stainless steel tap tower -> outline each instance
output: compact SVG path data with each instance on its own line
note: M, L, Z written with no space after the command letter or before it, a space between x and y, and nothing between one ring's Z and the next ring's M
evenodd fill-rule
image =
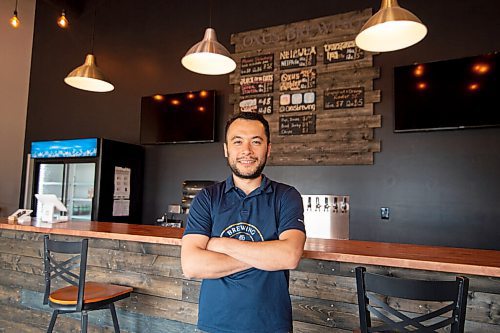
M312 238L337 239L349 239L349 210L350 212L349 196L345 195L302 195L304 207L304 221L306 229L307 237Z

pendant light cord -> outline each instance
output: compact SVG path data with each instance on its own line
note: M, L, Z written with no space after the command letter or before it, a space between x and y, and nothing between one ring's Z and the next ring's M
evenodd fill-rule
M18 0L16 0L15 8L14 13L16 16L17 14L18 4Z
M92 25L91 45L91 54L94 54L94 45L95 27L96 18L97 6L97 1L94 8L94 13Z
M212 28L212 7L213 1L211 0L209 2L209 28Z

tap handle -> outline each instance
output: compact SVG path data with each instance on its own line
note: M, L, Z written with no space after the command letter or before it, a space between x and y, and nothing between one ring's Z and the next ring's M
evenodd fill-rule
M307 210L311 210L312 208L312 198L310 197L308 197Z
M328 197L325 197L324 211L328 211L330 206L329 203Z
M343 197L341 205L341 210L342 212L346 212L348 208L347 199L347 197Z

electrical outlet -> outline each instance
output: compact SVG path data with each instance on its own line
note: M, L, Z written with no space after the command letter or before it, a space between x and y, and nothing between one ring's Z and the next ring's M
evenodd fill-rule
M381 219L388 220L390 215L390 211L388 207L381 207L380 210Z

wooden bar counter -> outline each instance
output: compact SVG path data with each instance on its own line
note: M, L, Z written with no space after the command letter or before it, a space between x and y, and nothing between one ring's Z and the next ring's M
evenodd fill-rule
M42 305L43 288L42 241L44 234L51 234L53 238L74 240L84 237L90 239L88 277L92 280L127 285L134 288L133 297L118 303L118 314L122 332L195 332L200 281L183 278L180 264L180 246L183 229L151 226L101 222L71 222L51 224L34 222L21 224L0 218L0 303L6 310L0 313L0 331L44 332L50 319L49 309ZM471 279L466 327L466 332L500 332L500 251L482 250L346 240L308 239L300 265L290 275L290 289L293 304L294 332L349 332L358 325L354 268L360 265L366 266L369 271L395 276L428 279L452 279L458 274L467 276ZM103 331L97 327L113 325L106 313L89 314L89 319L96 332ZM75 317L62 316L56 330L66 332L79 327L79 320ZM400 307L411 312L424 312L432 305L413 302L400 303Z

